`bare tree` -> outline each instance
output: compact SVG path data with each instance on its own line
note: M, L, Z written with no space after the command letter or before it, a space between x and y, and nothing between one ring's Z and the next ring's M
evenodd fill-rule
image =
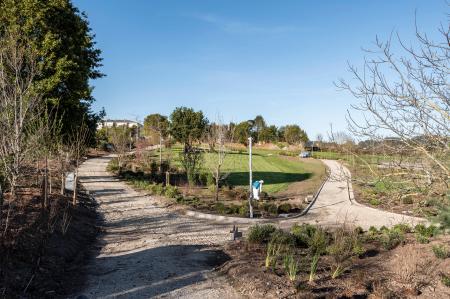
M73 197L72 204L75 206L77 202L77 198L78 172L80 164L83 158L86 154L88 148L88 144L90 136L90 132L89 129L84 122L79 128L75 129L71 136L69 144L70 144L70 151L71 157L74 161L75 165L73 183Z
M110 142L113 144L115 153L117 154L118 165L119 167L119 171L121 170L123 162L127 152L128 152L130 142L131 142L128 131L129 133L130 129L125 126L118 126L120 127L116 127L110 128L109 133Z
M390 175L407 175L416 182L420 182L421 186L439 192L448 189L450 173L449 168L450 122L449 73L450 27L440 29L441 42L430 40L427 35L419 32L416 26L416 36L417 46L407 46L397 35L384 42L376 38L375 49L367 52L370 56L365 59L364 67L359 71L354 65L349 65L349 70L355 81L349 82L342 79L337 85L341 88L348 91L359 100L358 104L352 106L353 110L348 112L348 122L351 130L356 136L382 142L383 146L389 149L390 156L395 156L400 163L401 157L407 156L408 170L399 163L396 167L399 171ZM394 39L398 41L399 48L404 54L398 55L394 54L394 49L398 49L393 44ZM355 116L362 113L362 118Z
M34 86L34 79L38 75L37 66L37 57L35 52L31 48L28 42L14 33L7 32L0 37L0 148L0 162L13 199L16 199L17 192L18 180L26 158L30 156L30 152L34 149L30 137L34 132L35 124L40 115L41 96Z
M227 137L232 136L232 134L228 134L227 127L220 121L217 122L210 125L207 134L207 139L210 146L210 150L212 154L207 164L212 176L213 176L215 183L215 193L214 197L217 202L219 195L219 188L220 182L226 178L229 174L222 171L226 156L228 152L227 145L230 141Z

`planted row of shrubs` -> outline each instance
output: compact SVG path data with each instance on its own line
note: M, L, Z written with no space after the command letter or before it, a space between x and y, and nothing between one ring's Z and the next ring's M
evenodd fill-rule
M405 233L414 233L417 241L422 243L425 239L427 244L430 238L436 235L439 230L435 225L426 226L420 223L413 228L406 224L398 224L389 229L383 226L379 229L372 227L366 232L360 227L352 230L342 227L331 231L327 231L318 226L308 224L294 225L288 233L270 224L256 225L249 228L247 239L249 243L267 244L265 266L269 269L275 269L277 265L281 265L290 280L295 280L299 271L309 272L309 281L314 281L322 255L330 256L332 262L330 276L333 280L342 275L351 265L351 258L363 256L366 251L363 244L369 242L378 242L385 250L390 250L405 242ZM437 258L446 258L450 256L450 249L443 245L436 245L432 248Z

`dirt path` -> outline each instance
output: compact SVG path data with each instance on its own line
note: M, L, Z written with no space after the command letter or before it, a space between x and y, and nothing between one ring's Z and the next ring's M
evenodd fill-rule
M346 223L362 227L366 229L372 226L380 227L384 225L389 227L398 223L406 223L414 225L420 222L424 222L424 219L383 211L360 204L355 201L351 185L347 185L347 179L350 175L349 171L338 162L333 160L321 160L326 164L330 171L330 177L323 187L316 201L309 211L304 217L297 219L297 221L306 222L316 222L322 225L332 226ZM280 222L286 226L290 225L296 220L289 220Z
M223 220L224 217L209 216L204 219L180 215L155 205L151 197L140 194L106 172L106 166L112 157L101 157L85 161L80 170L80 182L98 200L100 213L104 218L104 232L99 245L100 252L88 270L88 284L81 294L90 298L147 298L151 297L170 298L240 298L224 277L219 276L212 270L226 258L220 251L220 246L228 240L231 226L234 221L243 230L256 221L242 218L236 220L230 218ZM338 176L342 169L339 163L335 161L324 160L331 172L331 177L324 186L316 202L305 217L278 221L279 226L287 228L296 223L306 222L327 225L334 225L346 222L367 228L371 225L379 226L384 225L388 226L402 222L417 223L420 219L386 212L359 205L350 200L346 179Z
M239 298L237 294L229 285L224 277L220 277L212 270L225 259L217 245L224 243L229 236L230 225L218 224L211 225L210 221L194 219L172 213L166 209L154 206L150 197L141 195L106 172L106 166L111 158L103 157L87 160L80 169L80 182L95 197L99 204L99 212L104 218L104 233L100 241L100 252L88 270L88 284L81 294L89 298L148 298L152 297L171 298Z

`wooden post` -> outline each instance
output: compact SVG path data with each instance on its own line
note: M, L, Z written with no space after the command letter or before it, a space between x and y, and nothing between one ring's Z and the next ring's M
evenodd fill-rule
M166 178L165 182L166 186L169 186L170 184L170 172L168 171L166 171Z

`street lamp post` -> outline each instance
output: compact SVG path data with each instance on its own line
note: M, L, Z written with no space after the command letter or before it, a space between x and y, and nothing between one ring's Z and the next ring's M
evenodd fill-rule
M248 198L249 206L249 214L250 218L253 218L253 212L252 201L253 197L252 182L252 137L250 137L248 138L249 142L249 192L249 200Z

